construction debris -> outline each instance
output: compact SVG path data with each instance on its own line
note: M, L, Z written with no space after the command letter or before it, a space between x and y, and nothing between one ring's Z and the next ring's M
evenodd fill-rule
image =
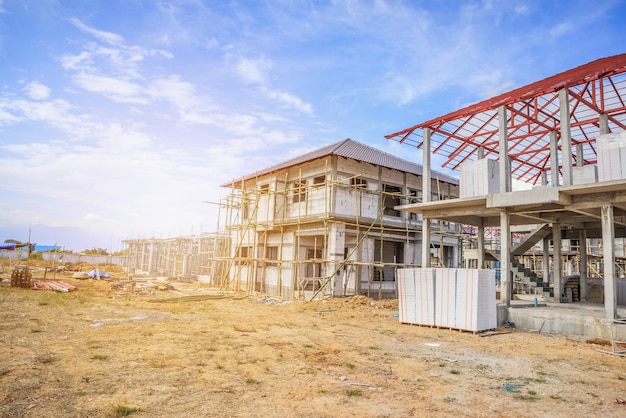
M30 271L28 266L23 265L19 265L14 267L11 277L11 287L32 288L32 275Z
M77 287L63 282L57 281L36 281L38 280L32 282L32 289L39 290L51 290L59 292L69 292L74 291L78 289Z

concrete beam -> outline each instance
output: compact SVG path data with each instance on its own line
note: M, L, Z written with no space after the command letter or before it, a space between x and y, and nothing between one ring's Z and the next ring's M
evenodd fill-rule
M569 96L569 93L567 89L563 89L559 92L560 110L560 124L562 160L563 185L568 186L573 184L572 153L572 147L570 123Z
M509 214L503 211L500 215L501 245L500 254L501 274L500 299L500 303L508 307L510 306L511 298L511 249L511 234L510 229Z
M510 159L508 153L508 136L507 119L508 119L506 106L503 105L498 108L499 136L499 160L500 192L510 192L512 183L511 178L511 168Z
M423 131L422 162L422 202L427 202L431 201L431 130L428 128L424 128Z
M561 293L562 270L561 247L561 225L558 223L553 223L553 263L552 261L553 270L554 302L559 304L561 301Z
M550 162L551 186L555 187L560 185L559 176L559 166L557 134L556 131L550 131L549 135L550 139Z
M422 268L427 268L431 266L430 248L431 232L431 219L423 216L422 229L422 249L421 255L422 259L421 264Z
M580 257L579 274L580 302L587 302L587 282L588 268L587 245L587 231L583 228L579 233L579 253Z
M612 321L617 318L616 280L615 261L614 257L615 251L615 238L613 218L613 208L610 204L602 207L602 238L604 273L604 289L605 311L608 319Z

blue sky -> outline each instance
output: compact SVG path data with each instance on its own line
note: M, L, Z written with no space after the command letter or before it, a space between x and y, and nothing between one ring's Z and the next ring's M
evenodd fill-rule
M57 244L77 251L98 246L118 251L121 239L187 235L216 230L216 207L201 201L216 202L229 192L218 185L283 160L349 137L419 163L420 153L383 136L503 92L602 57L626 52L625 1L552 0L428 1L238 1L42 0L32 1L0 0L0 239L31 239L38 244Z

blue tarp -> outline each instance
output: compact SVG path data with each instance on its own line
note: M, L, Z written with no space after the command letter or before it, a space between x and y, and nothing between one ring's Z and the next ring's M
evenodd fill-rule
M98 274L96 269L92 269L88 274L89 278L93 278L91 279L97 278ZM101 271L99 272L99 276L102 280L102 278L111 278L111 275L108 273Z
M35 244L34 247L33 252L42 252L53 251L61 248L60 246L50 245L39 245ZM22 246L24 247L18 247L23 250L28 250L27 246Z
M16 248L16 244L0 244L0 250L15 250Z

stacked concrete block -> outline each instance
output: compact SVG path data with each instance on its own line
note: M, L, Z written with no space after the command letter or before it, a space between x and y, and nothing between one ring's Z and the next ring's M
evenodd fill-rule
M469 161L461 164L460 171L460 198L469 197L483 196L499 192L499 163L491 159L479 159L481 160Z
M598 166L598 178L599 182L617 180L626 178L626 130L621 132L601 135L596 139Z
M491 270L465 269L460 269L457 271L456 304L456 323L455 328L472 331L481 331L496 328L497 323L495 277L495 271Z
M495 289L495 272L491 270L439 268L418 269L398 269L399 320L404 323L433 326L477 332L496 328L497 323Z
M399 318L400 322L404 323L426 325L435 325L435 269L429 268L420 269L414 268L399 269L397 277L398 284L399 306Z
M456 328L456 303L457 269L449 268L437 268L435 274L436 279L435 286L436 301L435 312L435 325L443 327Z
M586 165L581 167L573 167L573 184L577 185L580 184L598 183L598 171L596 165Z

